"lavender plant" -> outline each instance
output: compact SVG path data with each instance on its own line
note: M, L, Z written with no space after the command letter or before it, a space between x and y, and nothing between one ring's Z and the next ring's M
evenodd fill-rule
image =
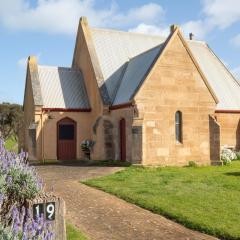
M29 210L26 210L24 206L27 200L32 200L43 191L43 183L40 181L34 168L27 163L27 155L24 151L19 154L7 151L4 146L4 141L0 139L0 239L9 240L50 240L54 238L50 228L50 223L44 221L42 216L35 220L31 217Z
M16 240L18 239L27 240L31 239L32 240L49 240L53 239L53 234L51 231L51 227L50 222L45 222L43 216L38 217L36 220L32 219L30 212L23 207L22 206L21 212L18 208L14 207L13 210L13 216L12 220L11 231Z
M31 200L38 194L42 191L42 184L37 175L33 167L29 166L26 160L28 155L24 152L17 154L13 152L10 152L5 149L3 140L0 139L0 193L2 198L4 199L1 211L1 215L6 215L9 211L11 206L18 204L20 207L23 203L27 199Z

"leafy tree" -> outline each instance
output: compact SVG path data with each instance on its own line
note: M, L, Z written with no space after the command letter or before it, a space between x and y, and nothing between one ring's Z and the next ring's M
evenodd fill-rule
M17 104L3 103L1 104L0 105L0 134L2 138L6 139L13 135L16 140L17 140L17 136L19 135L19 132L23 124L23 113L22 106Z

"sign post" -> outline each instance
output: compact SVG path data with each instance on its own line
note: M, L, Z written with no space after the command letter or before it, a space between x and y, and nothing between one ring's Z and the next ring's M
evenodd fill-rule
M31 210L33 219L36 219L41 216L42 217L43 216L45 220L50 222L51 223L51 227L54 233L55 239L58 240L66 240L66 236L65 215L65 203L63 199L50 194L45 194L42 196L40 196L31 201L28 201L27 205L30 210Z

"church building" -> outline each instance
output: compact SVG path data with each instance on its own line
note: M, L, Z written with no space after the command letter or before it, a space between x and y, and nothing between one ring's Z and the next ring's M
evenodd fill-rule
M82 16L80 20L71 67L59 67L39 65L35 57L29 57L27 69L24 99L24 140L20 143L29 154L30 160L43 160L57 159L61 160L82 159L87 158L81 148L81 144L85 139L94 142L90 156L92 160L115 160L128 161L133 164L172 166L183 166L194 160L199 165L219 164L220 160L220 148L225 145L240 151L240 85L227 68L205 42L185 38L178 26L172 24L168 37L157 36L90 27L86 18Z

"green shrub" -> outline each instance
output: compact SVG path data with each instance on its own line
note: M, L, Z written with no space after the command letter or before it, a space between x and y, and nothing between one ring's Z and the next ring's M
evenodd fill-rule
M30 172L23 171L17 167L13 167L9 170L7 180L4 186L4 190L7 194L7 196L11 196L11 199L16 201L17 202L22 202L26 199L32 199L38 194L40 190L35 178L33 174Z
M188 163L188 167L197 167L197 163L194 161L189 161Z
M4 227L1 223L0 225L0 239L3 240L12 240L16 239L13 233L13 232L10 227Z
M236 152L236 156L237 156L236 160L240 160L240 152Z

